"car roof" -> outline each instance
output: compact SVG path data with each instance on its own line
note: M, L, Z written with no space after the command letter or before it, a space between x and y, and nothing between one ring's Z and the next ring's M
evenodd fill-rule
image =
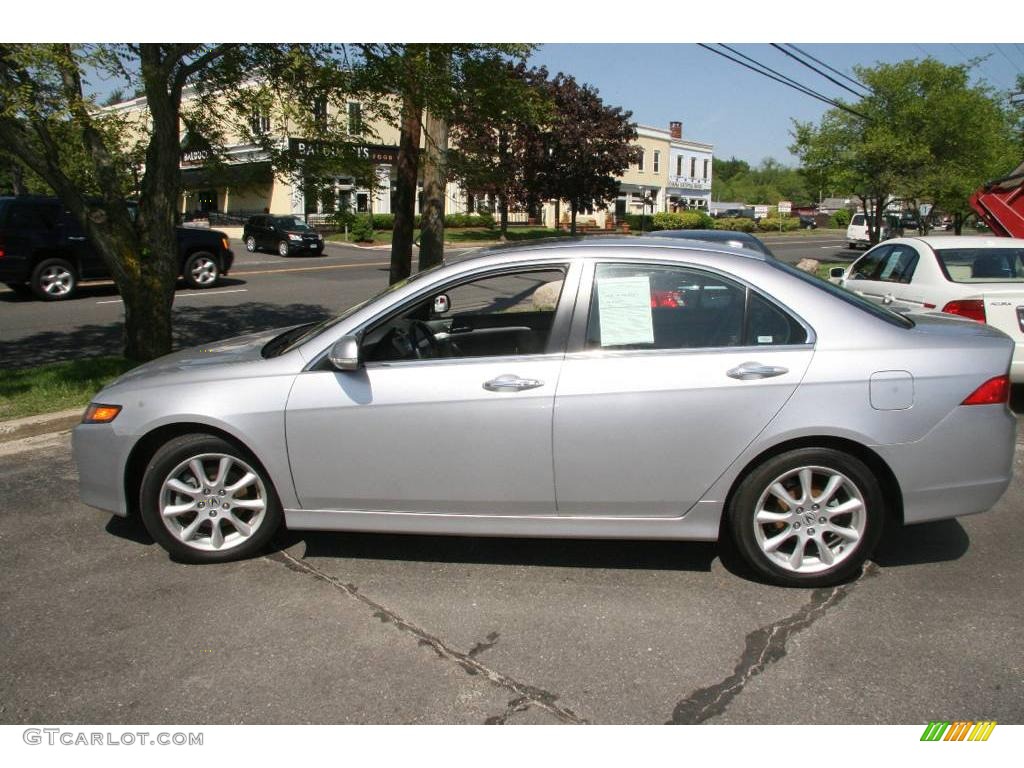
M930 236L899 238L899 242L914 241L925 243L934 250L962 248L1024 248L1024 239L994 236L970 235L963 236L947 235L943 236ZM893 244L894 240L887 240L883 243Z
M720 254L765 262L773 259L769 255L752 249L721 245L704 240L677 238L601 235L597 236L566 238L545 238L524 243L510 243L482 248L444 259L446 264L460 264L468 261L500 256L514 260L529 260L540 252L553 255L560 251L572 251L566 256L574 258L598 258L606 255L609 249L617 250L621 256L623 251L636 251L628 256L638 256L653 250L699 252L703 254Z

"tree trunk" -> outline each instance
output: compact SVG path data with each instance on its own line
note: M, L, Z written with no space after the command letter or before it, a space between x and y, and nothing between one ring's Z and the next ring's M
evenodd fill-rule
M508 228L508 219L509 209L507 195L503 193L499 197L499 218L500 240L503 242L507 240Z
M22 196L28 193L24 185L23 174L23 170L21 165L18 161L10 160L10 166L12 185L12 191L15 196Z
M571 224L570 231L571 235L576 236L577 205L575 200L570 203L571 207Z
M422 124L422 108L417 100L408 94L404 94L402 103L399 152L397 162L396 197L396 207L393 212L394 216L389 285L405 279L411 274L412 248L415 225L415 209L419 169L419 143Z
M142 279L118 284L124 307L125 321L124 355L130 360L145 361L154 359L168 353L172 346L172 306L174 298L174 275L171 280L169 291L164 279L158 274L153 275L155 264L144 267Z
M955 235L959 236L962 235L962 231L964 222L964 218L961 212L957 211L954 215L953 223Z
M554 204L554 227L556 230L560 229L560 198L556 198Z
M418 267L421 271L441 263L444 255L444 224L447 170L448 120L428 111L426 118L426 141L424 171L424 207L421 218L421 234Z

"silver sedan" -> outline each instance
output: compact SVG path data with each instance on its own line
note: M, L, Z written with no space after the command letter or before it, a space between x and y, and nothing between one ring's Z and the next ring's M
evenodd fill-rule
M154 539L179 559L209 564L261 552L278 528L470 535L708 540L730 535L755 571L778 584L824 586L855 575L888 525L910 524L985 511L1000 498L1011 478L1016 422L1007 405L1012 341L993 327L949 316L902 316L755 252L692 242L633 238L560 243L489 251L420 274L324 323L248 336L167 356L130 372L100 392L73 433L83 501L119 515L139 515Z

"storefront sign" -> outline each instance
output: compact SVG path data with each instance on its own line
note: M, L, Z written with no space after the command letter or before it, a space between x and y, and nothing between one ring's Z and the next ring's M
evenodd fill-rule
M210 160L212 155L211 150L207 149L183 150L180 155L180 166L184 168L195 167L200 167L206 164Z
M383 145L364 145L346 146L330 144L316 140L290 138L289 143L289 151L294 156L302 158L318 156L327 157L342 156L349 152L355 155L357 159L364 160L376 165L387 164L396 164L398 156L398 147Z

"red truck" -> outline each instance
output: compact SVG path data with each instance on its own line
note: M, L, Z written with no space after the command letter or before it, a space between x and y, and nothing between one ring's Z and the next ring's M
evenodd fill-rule
M1019 238L1024 238L1024 162L1008 176L988 182L971 196L970 205L995 235Z

